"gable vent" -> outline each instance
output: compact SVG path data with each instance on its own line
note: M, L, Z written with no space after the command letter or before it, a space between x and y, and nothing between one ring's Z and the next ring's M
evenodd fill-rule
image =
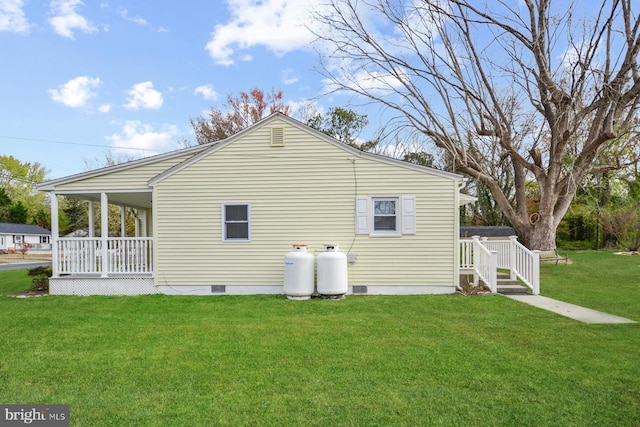
M285 145L284 136L284 128L282 127L273 127L275 128L271 128L271 146L283 146Z

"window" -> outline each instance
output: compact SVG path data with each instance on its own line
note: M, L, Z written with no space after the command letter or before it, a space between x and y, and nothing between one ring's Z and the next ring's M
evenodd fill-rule
M373 208L373 232L396 234L399 230L398 225L398 198L372 198Z
M250 205L246 203L226 203L222 205L223 235L223 241L250 241Z
M398 236L410 234L416 234L416 200L415 196L388 196L380 197L358 196L356 199L356 234L368 234L371 236Z

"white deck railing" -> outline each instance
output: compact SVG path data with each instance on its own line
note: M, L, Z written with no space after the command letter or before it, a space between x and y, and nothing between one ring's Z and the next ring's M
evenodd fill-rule
M100 274L104 276L111 274L149 274L153 273L152 258L153 238L106 238L106 251L103 250L103 240L99 238L59 238L56 242L57 253L55 258L54 275L93 274Z
M528 287L529 287L534 295L538 295L540 292L540 251L535 250L531 251L516 241L515 238L512 238L511 253L512 262L511 275L518 278Z
M472 270L474 275L474 283L478 284L478 278L482 279L490 288L492 292L497 292L497 279L492 278L498 269L509 270L511 280L519 279L536 295L540 293L539 256L539 251L531 251L518 242L516 235L503 240L494 240L480 239L477 235L472 239L460 239L461 269ZM487 254L494 254L494 259ZM496 282L496 288L492 287Z
M461 249L461 262L460 269L473 270L474 284L478 284L481 279L489 288L492 293L497 293L497 253L484 246L477 236L474 236L472 240L464 239L460 239Z

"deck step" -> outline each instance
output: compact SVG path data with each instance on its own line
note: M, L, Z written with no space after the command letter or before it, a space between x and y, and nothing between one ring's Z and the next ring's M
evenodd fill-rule
M528 287L524 286L517 280L510 280L510 273L497 272L497 292L503 294L528 294Z
M497 287L497 292L501 294L528 294L528 287L521 285L516 281L506 280L508 281L500 281L499 279Z

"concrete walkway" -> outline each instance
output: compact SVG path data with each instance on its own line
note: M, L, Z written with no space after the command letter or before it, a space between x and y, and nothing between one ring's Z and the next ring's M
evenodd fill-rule
M636 321L590 309L556 300L546 297L538 295L522 294L504 294L505 297L556 313L585 323L602 324L638 323Z

